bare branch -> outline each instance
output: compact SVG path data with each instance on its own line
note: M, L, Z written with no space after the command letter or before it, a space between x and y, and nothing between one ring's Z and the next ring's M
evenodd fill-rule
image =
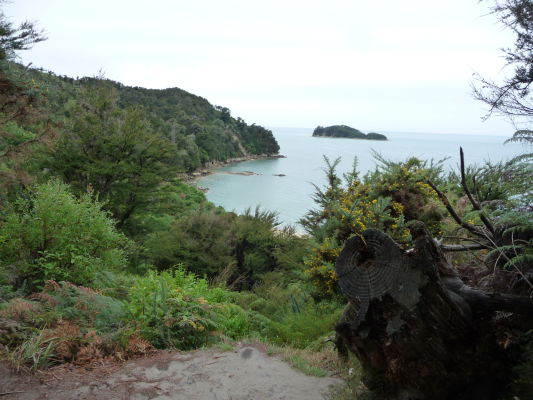
M483 223L491 233L492 235L496 234L493 226L486 216L484 214L478 202L476 201L468 188L466 181L464 163L464 153L462 147L460 147L460 164L461 180L461 184L472 205L475 210L480 211L480 218Z
M485 233L481 232L473 225L463 221L452 206L447 198L436 186L431 180L426 181L430 186L437 194L440 199L452 217L456 222L458 224L464 228L468 231L475 235L486 239L487 237Z

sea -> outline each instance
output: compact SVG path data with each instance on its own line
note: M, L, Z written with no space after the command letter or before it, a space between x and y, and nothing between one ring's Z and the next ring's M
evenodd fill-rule
M258 206L263 210L276 211L281 225L292 225L299 232L304 232L298 222L309 210L317 207L313 200L314 185L322 188L326 186L325 171L326 163L323 157L328 157L331 161L341 158L337 170L339 174L351 171L355 159L360 176L376 168L376 160L373 154L378 153L387 160L402 161L414 156L420 159L437 161L444 160L443 165L446 170L458 169L460 146L464 151L466 164L482 165L486 162L494 163L507 160L526 151L524 145L517 143L503 144L508 137L488 135L391 132L379 132L386 135L388 140L384 141L338 138L312 137L313 128L270 128L280 146L280 153L286 158L262 159L232 164L215 170L213 174L203 177L196 182L198 186L207 189L206 195L209 201L230 211L241 213L248 208L254 209Z

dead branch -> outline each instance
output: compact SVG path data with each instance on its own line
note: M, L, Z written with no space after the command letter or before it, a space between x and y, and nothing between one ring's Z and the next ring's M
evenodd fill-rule
M479 204L475 199L468 188L466 181L465 173L464 160L464 153L462 147L460 147L460 164L461 180L461 184L474 209L480 212L480 219L490 232L493 236L495 234L495 230L491 223L488 219L484 214Z
M441 192L431 180L428 180L427 182L431 188L435 191L442 202L452 217L456 222L458 224L464 228L471 233L479 237L486 239L487 237L486 233L481 232L473 225L463 221L459 216L455 210L451 205L445 194Z

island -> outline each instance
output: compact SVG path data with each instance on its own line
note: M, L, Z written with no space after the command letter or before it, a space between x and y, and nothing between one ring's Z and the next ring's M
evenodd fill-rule
M312 137L326 137L349 138L361 139L374 140L388 140L385 135L373 132L366 134L362 132L357 129L344 125L335 125L327 127L318 126L314 131Z

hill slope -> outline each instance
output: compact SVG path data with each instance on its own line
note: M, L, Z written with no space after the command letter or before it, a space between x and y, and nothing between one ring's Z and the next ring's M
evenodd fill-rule
M53 73L34 69L28 69L18 65L19 72L46 88L48 101L47 106L51 112L62 119L69 118L66 108L70 102L77 101L85 91L104 86L109 88L117 95L117 105L123 109L130 107L141 107L154 130L175 144L177 158L182 170L191 171L211 161L221 160L253 154L277 154L280 148L271 131L254 124L248 125L243 119L232 117L229 108L214 106L205 99L178 88L158 89L150 89L126 86L118 82L105 79L87 77L75 79L64 76L58 76Z

